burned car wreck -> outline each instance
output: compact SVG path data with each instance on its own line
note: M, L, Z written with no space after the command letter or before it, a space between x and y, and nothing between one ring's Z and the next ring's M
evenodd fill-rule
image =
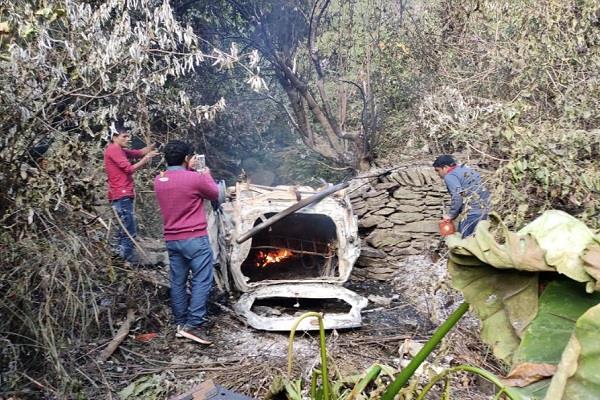
M361 311L367 304L367 299L341 286L349 279L352 268L360 253L360 243L356 217L353 213L347 193L347 184L331 186L319 191L308 187L286 186L268 187L241 182L227 189L227 198L217 215L220 274L229 289L239 291L241 295L234 308L252 327L265 330L282 331L289 330L299 315L307 311L318 311L324 314L325 329L358 327L361 323ZM305 319L297 329L306 330L318 329L317 320Z

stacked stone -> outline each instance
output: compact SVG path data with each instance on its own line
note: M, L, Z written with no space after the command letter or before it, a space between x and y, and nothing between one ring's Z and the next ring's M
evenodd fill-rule
M357 277L385 280L389 279L398 269L399 262L407 256L425 253L439 245L438 224L449 198L444 184L431 167L413 167L399 169L391 173L356 181L351 190L350 196L354 213L358 216L359 232L362 241L361 254L353 270L353 274Z

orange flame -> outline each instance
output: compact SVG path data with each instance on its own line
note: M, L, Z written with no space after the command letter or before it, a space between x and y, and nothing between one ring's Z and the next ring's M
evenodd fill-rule
M280 262L284 260L293 256L294 255L290 250L286 249L279 249L272 251L267 252L259 251L257 254L257 267L265 267L270 264Z

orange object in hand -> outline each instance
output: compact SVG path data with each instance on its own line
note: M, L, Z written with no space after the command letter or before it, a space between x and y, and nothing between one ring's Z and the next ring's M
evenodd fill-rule
M443 220L439 222L439 231L441 236L443 237L448 236L455 233L456 232L454 224L452 220L447 219L443 219Z

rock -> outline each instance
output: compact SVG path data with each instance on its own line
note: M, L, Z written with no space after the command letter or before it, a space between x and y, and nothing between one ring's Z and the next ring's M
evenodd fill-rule
M447 195L447 191L445 189L442 191L440 191L433 189L427 193L426 199L429 198L442 198L446 196Z
M391 256L400 256L415 255L420 254L423 252L421 250L413 248L414 247L406 247L404 248L395 248L387 253Z
M396 224L405 224L410 222L419 221L423 219L424 219L424 217L422 213L408 213L398 212L388 216L388 220Z
M404 172L409 176L409 178L413 183L414 186L421 186L425 185L425 182L423 176L420 171L419 169L410 169Z
M387 203L387 195L383 195L378 197L368 198L367 201L368 206L372 209L379 209L384 207Z
M398 183L394 181L395 182L384 182L376 184L375 187L378 190L387 190L391 188L399 186L398 185Z
M399 232L412 232L433 233L437 233L439 228L438 225L438 221L432 220L425 220L423 221L411 222L404 225L395 226L394 231Z
M374 247L377 248L384 246L393 246L403 241L410 240L410 235L406 233L402 232L396 232L392 230L386 229L387 230L376 229L366 238L367 242Z
M385 229L394 227L394 223L386 219L385 221L377 225L377 227L381 229Z
M359 208L363 207L367 205L366 201L362 198L351 201L352 208Z
M387 207L385 207L381 209L373 213L373 214L378 215L387 216L395 212L396 210L393 208Z
M390 178L394 180L400 184L401 185L405 185L409 184L403 177L400 171L394 171L390 176Z
M370 215L368 216L360 219L357 225L361 228L370 228L375 226L387 220L384 216L377 215Z
M410 199L408 200L415 199L420 199L421 195L405 188L401 187L402 188L399 188L393 192L393 197L397 199L404 199L402 200Z
M382 268L380 267L369 268L369 275L382 275L384 274L390 277L397 271L397 269L389 267Z
M424 200L424 204L427 205L434 205L432 206L438 205L443 206L444 203L443 198L427 198Z
M363 256L373 258L384 258L387 256L386 253L378 249L368 246L362 246L361 249L361 257Z
M417 213L423 211L424 207L420 206L417 206L413 204L407 204L409 203L405 204L401 204L396 207L396 211L400 212L409 213Z
M353 210L355 215L360 218L364 216L369 210L369 208L367 207L365 207L359 210Z
M388 197L388 202L386 205L386 207L392 208L396 209L400 204L397 200L391 197Z
M383 251L388 255L394 255L391 253L393 253L395 249L400 249L410 247L413 242L413 240L409 238L399 242L391 246L384 246L379 249Z
M386 195L387 193L386 191L376 190L371 190L369 191L364 193L363 196L364 198L368 199L383 195Z
M361 265L370 269L375 268L379 268L383 267L385 268L389 267L389 262L388 262L383 258L376 258L362 257L362 256L357 260L357 264Z

